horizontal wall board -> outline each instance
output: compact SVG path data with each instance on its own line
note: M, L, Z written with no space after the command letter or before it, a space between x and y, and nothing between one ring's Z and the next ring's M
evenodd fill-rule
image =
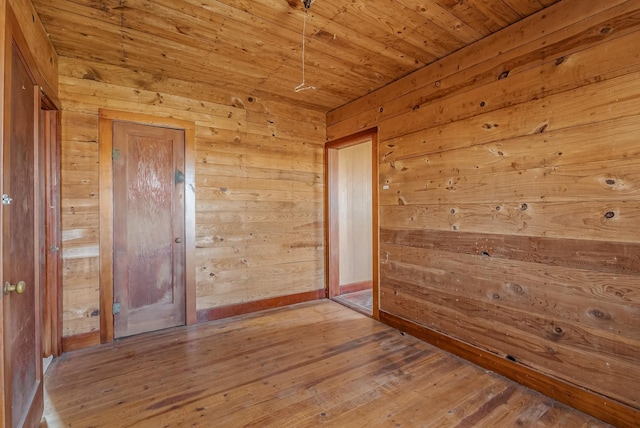
M546 266L556 266L622 275L635 275L640 277L640 243L631 243L608 241L592 241L584 239L556 239L552 238L474 233L464 233L418 229L396 229L380 228L380 243L461 254L482 256L491 258L540 264ZM640 299L640 294L624 298L624 292L613 289L608 294L614 294L622 299L621 302L631 302Z
M303 260L303 253L296 251L299 250L304 250L312 248L321 249L324 243L321 230L305 232L307 236L301 236L301 232L260 232L229 234L219 234L210 236L198 237L196 240L196 248L205 250L218 249L213 253L218 257L232 257L241 249L248 255L252 251L247 247L269 248L275 250L286 251L295 250L296 252L296 260ZM212 256L212 251L204 251L203 254L208 254ZM222 260L217 260L217 264Z
M222 200L211 201L207 200L200 200L196 199L197 211L196 215L206 215L212 212L269 212L273 211L294 212L315 212L323 206L321 201L312 202L296 201L244 201Z
M291 104L292 98L267 96L262 90L245 85L231 88L222 81L208 82L201 81L185 82L183 78L169 76L158 72L150 72L140 69L131 69L99 62L99 58L80 58L62 57L59 63L60 74L84 80L91 80L134 88L142 88L152 91L167 92L191 99L200 99L219 104L230 105L248 110L267 111L279 117L298 118L300 109ZM320 112L308 110L310 117L322 119L325 115Z
M586 31L592 38L591 43L611 37L611 32L598 33L588 32L593 26L607 26L609 20L636 11L637 7L622 0L604 4L595 0L580 3L584 14L577 13L573 4L560 3L541 14L535 14L513 25L508 38L496 34L486 38L471 46L460 50L437 62L431 67L426 67L394 83L393 87L384 87L366 97L356 100L328 114L328 138L334 139L371 126L429 101L434 101L456 92L463 92L474 85L482 85L492 81L502 72L518 68L525 69L541 63L550 57L554 59L576 51L575 44L583 43L578 35ZM492 62L496 52L501 53L501 65ZM569 44L565 40L575 38L573 43Z
M523 317L516 312L500 308L480 304L475 300L460 293L429 292L422 286L383 278L381 289L383 296L381 309L390 313L403 313L410 319L438 331L447 331L451 336L473 343L480 334L488 348L511 356L522 363L538 369L544 367L546 371L559 378L572 382L583 383L587 382L607 396L637 407L638 385L633 379L638 376L636 363L624 362L620 358L600 357L595 359L593 351L578 350L570 344L559 343L546 337L556 328L550 320L542 320L529 316ZM581 331L574 331L575 335L581 335Z
M625 339L640 346L640 332L633 328L640 317L640 308L627 302L635 299L640 292L640 281L632 275L603 274L585 270L545 266L538 264L462 254L455 258L449 253L424 249L400 247L392 244L383 244L382 248L389 260L382 268L381 272L385 278L394 278L401 281L418 283L426 287L438 288L451 293L460 291L467 296L473 296L481 305L525 310L532 317L544 317L554 320L559 327L564 323L577 324L589 334L580 335L577 340L592 336L594 341L587 343L595 348L595 343L599 342L598 354L606 355L613 351L610 341L614 339ZM634 351L615 349L624 358L634 360ZM570 338L559 335L550 338L560 341ZM578 347L587 347L581 341Z
M315 246L297 246L295 249L287 245L283 245L276 249L277 252L262 254L249 254L238 257L237 255L229 257L218 257L206 261L207 270L215 272L219 271L244 270L254 268L299 262L304 261L312 261L322 256L323 249ZM197 260L200 261L207 252L198 252ZM237 253L238 249L236 247L233 251Z
M289 245L278 243L251 244L243 246L239 245L227 247L213 247L197 248L196 253L196 258L201 266L215 266L219 264L219 261L224 259L237 261L237 269L246 269L250 267L249 261L254 260L258 261L271 258L273 261L273 265L296 262L304 262L313 261L321 250L311 243L300 240L300 247L301 251L297 251L296 245ZM277 259L277 252L287 253L281 259ZM319 265L322 263L318 262L315 264Z
M99 228L99 216L96 212L84 213L74 213L73 207L71 207L71 213L67 213L63 212L61 216L61 222L62 230L65 230L69 228Z
M504 108L447 124L431 127L425 122L423 129L407 134L401 126L402 135L390 135L380 128L380 161L389 161L419 156L426 150L430 152L448 150L510 139L532 134L583 125L591 123L637 115L636 106L640 97L639 73L633 73L623 76L557 94L523 104Z
M427 181L445 180L464 176L481 178L486 175L504 175L512 173L524 174L529 170L539 170L552 173L565 167L584 168L591 163L593 168L599 167L606 172L609 163L620 162L628 168L640 155L640 149L638 145L637 126L640 116L634 116L603 122L590 123L585 125L519 137L511 139L443 151L429 151L429 147L425 147L422 155L408 159L382 162L379 169L381 185L390 185L396 182ZM613 183L602 183L617 189L625 184L615 182L615 176L611 176Z
M402 128L403 134L422 129L422 121L416 119L417 115L429 117L428 125L432 127L545 97L557 93L574 89L588 84L613 78L638 70L638 55L633 53L633 44L638 35L634 20L640 19L639 12L633 11L627 15L596 24L571 38L522 55L493 68L469 76L470 70L462 72L381 106L376 115L376 122L362 122L358 127L366 128L376 124L396 136L398 132L390 129ZM337 126L329 128L331 132L341 133ZM610 61L602 62L603 52ZM602 32L603 27L616 30Z
M229 206L229 211L213 211L197 213L196 219L197 225L201 225L223 223L239 223L268 222L273 220L288 221L297 221L318 222L322 221L322 212L307 210L309 211L281 210L275 211L265 210L249 209L245 207L241 210L235 211Z
M467 170L458 171L455 167L449 174L434 170L416 179L405 177L402 172L387 175L386 186L380 196L380 205L396 205L400 199L404 205L419 205L437 202L445 204L470 203L493 203L510 202L515 200L555 202L582 201L587 193L594 200L616 202L622 202L637 199L640 194L640 159L614 160L616 159L583 164L520 169L516 164L510 172L495 173L488 171L479 175ZM427 167L422 170L432 169Z
M380 206L380 227L407 229L420 229L425 228L443 231L454 231L470 233L511 234L521 236L536 236L553 238L588 239L596 241L640 242L640 203L633 201L579 201L549 203L543 202L533 202L515 197L512 201L481 204L417 205L413 206L405 205L402 198L398 198L398 205Z
M224 174L214 175L199 175L196 182L197 188L227 189L240 188L258 190L278 190L276 191L288 190L294 192L322 192L325 186L317 180L318 174L314 173L307 173L308 182L288 179L280 179L244 177L226 176Z
M237 177L252 179L278 180L305 183L309 185L324 185L321 179L323 176L319 167L317 171L282 170L260 167L253 167L219 164L208 162L196 162L197 178L202 184L204 180L211 180L214 176Z

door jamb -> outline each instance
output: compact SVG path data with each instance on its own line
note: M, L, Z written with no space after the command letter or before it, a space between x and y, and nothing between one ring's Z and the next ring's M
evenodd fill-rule
M378 128L374 127L354 134L331 141L325 144L325 240L326 247L325 258L325 281L326 297L331 298L340 295L339 272L338 233L338 187L337 178L338 166L337 162L339 149L353 146L371 139L372 151L372 263L373 268L372 277L373 305L372 317L379 321L379 249L378 180Z
M185 294L185 321L187 325L196 324L195 241L195 123L178 119L152 116L144 114L103 109L99 109L99 140L100 242L99 254L100 264L100 342L105 343L114 341L114 322L112 310L113 298L113 204L112 153L113 121L119 121L184 130L185 134Z
M61 159L60 155L61 143L61 118L59 109L41 88L40 95L40 109L43 122L40 127L43 131L39 145L43 147L44 163L44 204L43 208L45 225L45 246L44 250L46 263L44 285L43 317L47 317L43 321L43 357L51 356L58 357L62 352L62 271L61 240L61 210L60 173Z

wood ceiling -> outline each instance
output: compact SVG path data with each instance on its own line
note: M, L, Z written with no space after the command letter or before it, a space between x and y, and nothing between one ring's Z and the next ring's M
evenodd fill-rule
M276 99L326 112L362 96L559 1L550 0L315 0L307 13L305 82L318 88L297 93L293 89L302 82L301 53L304 7L301 0L34 0L34 4L59 55L63 57L79 58L119 66L153 75L155 79L171 78L211 85L212 91L218 88L237 92L236 96Z

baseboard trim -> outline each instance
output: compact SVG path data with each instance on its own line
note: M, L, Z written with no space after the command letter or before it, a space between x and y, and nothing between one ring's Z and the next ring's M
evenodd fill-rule
M636 409L619 402L543 374L535 370L453 338L381 310L380 315L380 321L386 324L487 369L495 372L561 402L609 423L621 428L640 426L640 409Z
M313 291L289 295L275 297L261 300L201 310L197 311L197 323L206 322L259 311L310 301L322 299L326 298L326 293L325 288Z
M369 281L364 281L347 284L340 286L340 294L346 294L365 290L372 289L372 280L367 280Z
M94 332L84 333L76 335L64 337L62 339L62 351L63 353L82 349L101 344L100 334L99 330Z

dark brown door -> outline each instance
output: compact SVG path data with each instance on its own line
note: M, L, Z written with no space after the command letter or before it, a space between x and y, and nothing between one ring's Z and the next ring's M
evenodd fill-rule
M114 258L114 334L116 338L185 324L184 169L184 131L159 127L115 121L113 127Z
M4 425L10 427L37 426L43 411L42 368L39 334L40 321L38 272L39 266L39 242L37 226L41 220L38 211L36 198L37 172L35 168L37 137L37 117L40 107L36 94L35 85L21 56L14 45L11 55L10 75L7 98L10 104L5 106L8 112L3 149L3 235L2 252L3 274L2 282L3 318L5 418Z

